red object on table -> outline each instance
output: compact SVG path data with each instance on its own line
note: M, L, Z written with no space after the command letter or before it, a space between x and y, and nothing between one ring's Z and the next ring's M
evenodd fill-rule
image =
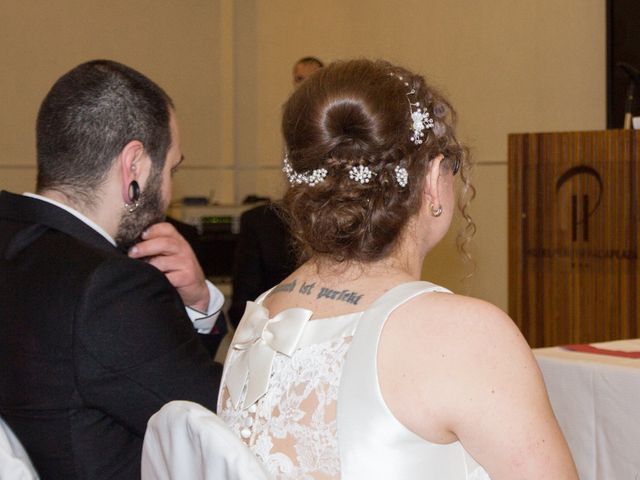
M572 344L568 345L564 345L563 348L574 351L612 356L637 359L640 359L640 351L625 351L608 349L596 347L590 344Z

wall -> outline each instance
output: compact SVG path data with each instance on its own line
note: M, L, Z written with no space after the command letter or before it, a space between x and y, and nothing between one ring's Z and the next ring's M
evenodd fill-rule
M454 248L454 232L426 258L423 276L456 290L484 298L507 309L507 199L506 134L512 132L601 129L605 127L605 0L536 0L532 2L456 0L325 0L321 2L306 0L111 0L69 0L51 2L0 0L0 58L3 107L0 111L0 187L16 191L33 189L34 167L33 126L38 105L54 79L79 62L96 57L110 57L138 68L166 88L177 104L187 162L176 177L175 196L202 195L224 202L238 201L250 193L279 197L282 183L280 173L282 142L279 130L280 107L291 91L291 67L296 58L314 54L326 61L355 57L385 58L422 73L447 93L459 112L460 135L471 147L476 165L474 179L478 192L472 211L478 228L473 249L477 271L471 280L461 281L469 270Z
M35 174L35 120L40 102L56 79L77 64L95 58L108 58L125 63L141 71L159 83L173 98L177 107L187 161L184 168L187 174L179 180L178 192L186 192L192 183L197 191L208 194L213 189L206 177L221 177L216 193L232 199L233 173L232 153L226 146L233 135L232 127L225 121L233 102L221 100L229 97L230 80L220 72L229 72L232 60L228 58L230 30L223 21L230 4L206 0L165 1L145 0L63 0L52 2L33 0L0 0L0 46L2 107L0 113L0 187L16 191L33 190Z

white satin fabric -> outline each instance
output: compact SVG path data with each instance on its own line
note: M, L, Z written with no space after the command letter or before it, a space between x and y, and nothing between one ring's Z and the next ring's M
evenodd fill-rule
M376 480L381 479L411 480L422 478L445 480L489 480L488 476L458 442L444 445L430 443L410 431L395 418L382 397L377 374L377 350L381 332L388 317L398 306L420 294L431 292L449 292L444 288L425 282L413 282L397 286L379 298L364 312L326 319L309 321L310 313L284 311L272 319L261 304L266 294L250 305L241 322L227 357L218 408L221 417L237 435L241 436L275 479L311 479ZM296 327L282 334L287 340L273 338L288 329L276 327L288 321ZM250 359L259 357L265 360L259 363ZM290 315L298 320L286 320Z
M32 464L28 455L22 445L9 426L0 417L0 480L38 480L39 476Z
M342 480L366 479L371 480L385 479L408 480L423 478L443 480L486 480L490 477L465 450L459 442L444 445L427 442L400 423L388 408L382 396L377 375L377 350L381 332L388 317L397 307L418 295L428 292L450 292L443 288L427 282L412 282L395 287L377 300L364 313L352 342L342 374L338 402L338 433L342 474Z
M313 312L299 308L292 308L270 319L267 309L254 302L248 302L245 313L247 319L237 330L232 343L232 348L238 352L234 361L228 368L227 387L235 408L243 408L253 404L266 393L273 362L278 352L290 357L300 345L301 337ZM246 385L246 394L242 395Z
M268 480L269 476L265 473L253 454L249 450L213 412L198 404L186 401L171 401L149 419L144 439L141 464L141 480L148 480Z

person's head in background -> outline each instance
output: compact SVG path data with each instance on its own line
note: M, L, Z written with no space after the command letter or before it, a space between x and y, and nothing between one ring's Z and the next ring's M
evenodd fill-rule
M335 262L353 261L365 264L384 259L395 252L410 222L419 217L412 225L420 229L416 238L426 251L441 239L449 227L455 206L454 176L460 169L465 191L469 185L464 173L468 168L467 149L457 139L455 131L455 112L447 100L420 76L383 61L356 60L333 63L316 73L299 87L285 104L282 125L287 151L284 171L291 182L282 202L289 215L293 233L304 249L304 257L322 258ZM434 188L428 178L440 179Z
M293 84L296 88L307 78L313 73L318 70L324 67L324 65L322 61L315 57L310 56L308 57L304 57L300 59L294 64L293 71Z
M132 245L146 227L163 219L171 194L171 171L181 160L180 142L171 99L158 85L140 73L122 64L106 60L96 60L79 65L61 77L53 86L43 101L38 115L36 132L38 169L37 193L55 193L63 197L63 202L84 213L91 212L106 218L105 224L115 224L113 233L119 245L126 248Z

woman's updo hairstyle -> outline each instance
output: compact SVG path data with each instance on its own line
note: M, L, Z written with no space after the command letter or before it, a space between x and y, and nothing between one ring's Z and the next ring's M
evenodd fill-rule
M457 141L454 130L455 112L443 96L426 84L422 77L383 61L356 60L334 63L316 72L299 86L284 106L282 127L286 145L288 163L297 174L325 168L328 172L323 181L314 184L294 182L283 197L283 204L293 234L300 243L304 256L322 256L337 261L371 262L386 257L393 249L407 221L421 206L423 186L428 162L440 154L446 156L445 167L457 159L464 168L466 161L466 148ZM412 141L412 109L409 102L419 102L434 121L433 127L425 130L420 145ZM369 183L361 183L349 177L350 168L364 165L373 173ZM408 182L404 187L398 181L395 167L406 168ZM416 93L407 96L412 88Z

